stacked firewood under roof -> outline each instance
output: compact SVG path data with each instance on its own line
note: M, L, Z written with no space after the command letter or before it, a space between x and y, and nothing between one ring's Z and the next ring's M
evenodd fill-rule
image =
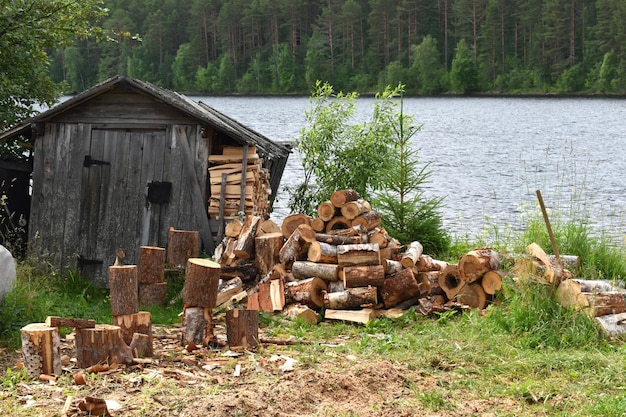
M268 203L271 192L268 170L262 166L262 161L256 151L256 147L248 147L246 152L246 147L225 146L218 152L222 153L209 155L209 171L210 189L209 214L214 217L220 217L220 204L223 208L223 217L237 216L241 210L248 215L255 215L267 218L269 208ZM243 157L247 152L247 158ZM244 199L240 199L243 193ZM243 200L243 210L241 204Z
M423 247L417 240L404 247L395 239L389 236L381 225L381 216L352 190L337 190L326 203L319 204L317 217L312 218L304 214L293 214L286 217L280 227L270 220L263 221L260 216L246 216L244 223L234 220L226 226L226 237L215 252L215 259L221 266L221 278L224 283L236 277L247 284L247 308L270 312L283 311L316 322L323 307L325 319L336 319L366 323L371 319L392 309L400 312L414 306L424 314L460 307L485 308L501 287L502 278L498 253L490 248L476 249L463 256L457 264L450 264L423 253Z

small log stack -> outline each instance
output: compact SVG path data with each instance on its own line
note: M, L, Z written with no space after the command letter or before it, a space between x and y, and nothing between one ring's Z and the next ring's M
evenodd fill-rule
M262 167L262 161L259 157L254 146L246 147L224 146L215 150L208 158L209 166L210 198L208 211L211 216L218 217L220 213L220 204L222 204L223 216L228 217L237 216L241 210L247 215L255 215L264 218L268 217L270 188L269 173L267 169ZM242 190L244 195L244 209L240 210ZM247 158L243 156L247 152Z

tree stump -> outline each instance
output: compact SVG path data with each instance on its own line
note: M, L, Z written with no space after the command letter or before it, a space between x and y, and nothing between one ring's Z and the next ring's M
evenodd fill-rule
M168 234L167 257L167 263L171 268L184 269L188 258L198 258L200 251L200 231L193 231L177 230L172 227L170 227Z
M24 364L30 378L38 378L41 374L60 376L62 371L60 349L60 337L57 327L50 327L43 323L33 323L21 328L22 353L24 360Z
M184 287L183 292L183 302L186 306L212 308L216 305L219 281L220 277L220 265L208 259L200 258L189 258L187 262Z
M140 284L151 284L160 283L165 281L165 263L166 251L164 248L151 246L140 246L138 255L137 268L137 279Z
M233 309L226 312L227 337L228 343L231 348L239 347L247 349L255 349L258 343L258 311L254 310Z
M137 313L139 309L137 274L137 266L133 265L124 265L120 266L109 266L109 280L111 307L113 316Z
M182 345L186 347L191 346L200 346L207 345L213 338L212 309L200 307L187 307L184 311L183 316Z
M149 312L139 312L134 314L122 315L113 317L113 324L120 327L122 335L122 338L126 344L131 345L134 333L144 334L150 336L150 343L152 343L152 335L151 328L152 330L151 313Z
M139 306L144 307L154 305L164 305L167 297L167 282L157 282L159 283L147 284L140 284L139 289Z
M77 358L77 365L81 368L86 368L99 363L118 364L122 364L131 365L133 356L130 347L123 341L121 328L119 326L103 324L98 324L93 328L76 329L76 334L75 339Z
M327 290L327 285L324 280L316 277L288 283L285 286L285 300L287 304L298 303L306 305L313 308L322 308L324 301L323 293Z

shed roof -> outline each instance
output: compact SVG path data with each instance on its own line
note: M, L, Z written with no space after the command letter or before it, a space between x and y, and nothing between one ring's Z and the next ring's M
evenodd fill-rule
M147 95L156 100L167 104L204 124L210 125L229 136L236 141L242 144L254 145L266 159L283 159L287 158L292 149L289 145L275 142L204 103L195 101L185 95L158 87L148 82L122 76L115 76L31 118L24 120L13 127L0 134L0 141L5 141L19 135L30 136L33 123L44 122L62 113L67 112L79 105L113 89L126 89Z

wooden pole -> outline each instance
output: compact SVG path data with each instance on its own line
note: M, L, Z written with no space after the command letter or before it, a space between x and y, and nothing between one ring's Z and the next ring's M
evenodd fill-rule
M537 189L536 192L542 212L549 236L554 254L559 264L561 263L558 248L556 242L550 223L541 193L539 189Z

